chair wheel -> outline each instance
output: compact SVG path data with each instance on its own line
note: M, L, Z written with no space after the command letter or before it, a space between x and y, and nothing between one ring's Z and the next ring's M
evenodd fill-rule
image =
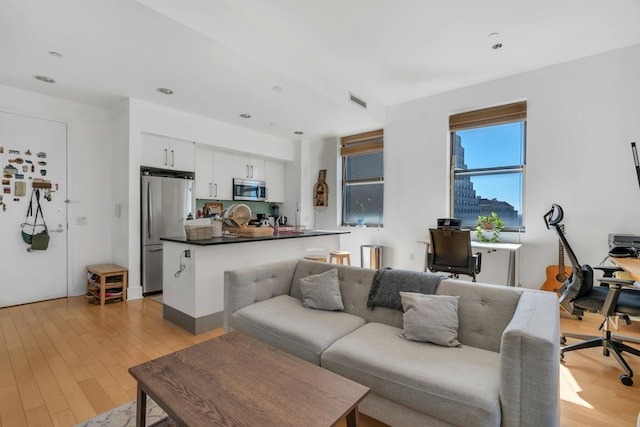
M567 341L566 337L565 336L561 336L560 339L560 343L561 345L565 345Z
M633 379L629 376L625 374L622 374L620 377L622 383L626 386L632 386L633 384Z

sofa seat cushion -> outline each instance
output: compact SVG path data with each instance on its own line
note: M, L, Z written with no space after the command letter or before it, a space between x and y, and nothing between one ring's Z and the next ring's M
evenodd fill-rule
M304 308L301 300L287 295L283 295L246 306L236 311L231 315L230 326L266 343L313 363L320 365L320 356L333 342L365 324L364 319L354 315L342 312L333 312Z
M433 344L408 341L400 337L401 329L379 323L369 323L333 343L322 355L321 366L371 388L372 392L397 403L455 425L482 426L499 426L501 422L501 411L499 395L499 383L500 373L498 353L463 345L459 347L444 347Z

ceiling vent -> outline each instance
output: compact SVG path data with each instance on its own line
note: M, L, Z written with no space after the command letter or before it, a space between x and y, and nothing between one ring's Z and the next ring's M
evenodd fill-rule
M349 93L350 101L366 109L367 107L367 102L364 100L358 97L352 93Z

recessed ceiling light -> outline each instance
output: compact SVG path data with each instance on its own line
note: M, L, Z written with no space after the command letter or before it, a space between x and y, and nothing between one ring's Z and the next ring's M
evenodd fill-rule
M34 78L43 82L50 83L55 83L55 80L49 77L41 75L35 75Z
M157 91L161 93L166 95L170 95L174 93L173 90L166 88L157 88Z
M283 92L284 90L285 89L281 86L275 86L271 89L273 89L273 91L278 92Z
M294 134L298 135L302 135L305 133L302 131L295 131Z
M251 118L251 115L249 114L244 113L239 115L241 118L245 118L246 119Z
M55 51L49 51L48 54L54 57L58 58L62 58L64 56L60 53Z

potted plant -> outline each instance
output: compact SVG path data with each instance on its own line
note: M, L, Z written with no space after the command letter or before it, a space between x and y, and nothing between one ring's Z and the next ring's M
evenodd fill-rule
M360 202L356 202L358 203L358 212L359 214L357 220L356 218L357 225L355 226L360 227L366 227L366 222L364 218L364 217L367 212L365 208L365 204L367 204L368 205L372 198L368 197L367 198L367 199Z
M477 225L475 230L475 234L481 242L498 243L499 241L501 231L504 227L504 223L494 211L490 215L478 216L477 221Z

